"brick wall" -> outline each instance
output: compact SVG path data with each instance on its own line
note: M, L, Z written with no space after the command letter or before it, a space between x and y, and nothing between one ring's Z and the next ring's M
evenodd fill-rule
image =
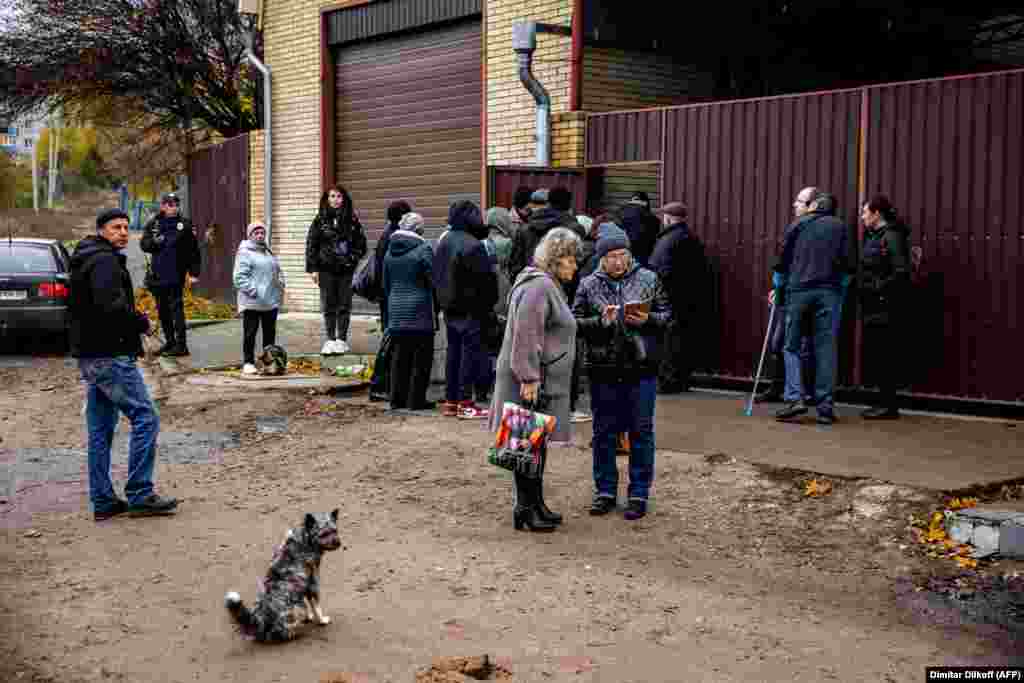
M571 0L486 0L487 129L489 165L532 165L535 160L535 102L519 80L516 56L512 49L512 26L515 21L528 20L565 26L571 26ZM576 150L567 142L574 123L559 118L559 114L567 113L571 64L571 39L565 36L538 33L538 46L533 57L533 72L551 96L552 127L552 160L554 165L572 165L568 162ZM555 150L556 141L560 147L556 156Z
M249 213L251 222L264 220L264 198L265 166L264 162L265 140L264 132L259 130L249 132ZM273 240L276 235L271 235Z
M319 294L310 277L305 274L304 253L306 233L318 207L320 195L320 7L338 3L328 0L264 0L264 33L265 61L272 70L272 92L274 199L272 223L272 246L280 258L288 283L284 305L290 310L318 310ZM252 202L259 201L260 208L252 216L262 215L262 189L251 193ZM252 149L251 159L262 166L263 154ZM257 173L254 167L250 174L255 190ZM262 177L257 185L262 188Z
M585 47L583 52L581 106L588 113L684 104L711 94L711 83L709 75L697 71L695 67L670 56L648 52L599 47Z

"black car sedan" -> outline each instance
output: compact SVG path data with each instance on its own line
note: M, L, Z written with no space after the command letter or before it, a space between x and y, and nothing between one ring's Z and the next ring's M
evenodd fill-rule
M25 238L0 238L0 339L9 336L24 335L56 337L62 346L66 346L69 324L68 301L70 286L70 258L63 244L57 240Z

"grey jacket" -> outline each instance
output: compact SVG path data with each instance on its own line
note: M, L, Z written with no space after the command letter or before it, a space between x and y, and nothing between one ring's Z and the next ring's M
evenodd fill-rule
M576 344L576 322L570 309L562 286L544 271L529 266L521 272L512 288L509 301L509 318L497 364L496 381L491 407L490 427L493 432L498 430L503 407L506 402L521 403L520 392L521 383L541 380L543 365L543 391L550 401L543 411L557 417L557 426L551 440L566 442L569 438L569 399Z
M388 307L388 331L392 333L412 332L429 333L436 330L436 303L432 274L433 252L431 246L423 237L412 231L398 230L392 233L383 263L382 284Z
M239 246L236 256L233 274L233 284L237 291L237 303L239 311L249 310L266 311L275 309L281 306L285 284L285 278L277 258L265 244L244 240Z

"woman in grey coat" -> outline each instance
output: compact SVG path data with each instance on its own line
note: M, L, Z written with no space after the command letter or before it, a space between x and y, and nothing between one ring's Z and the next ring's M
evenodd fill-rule
M255 359L255 341L258 330L262 326L262 339L264 347L276 342L276 320L282 301L285 282L283 272L277 259L266 243L266 228L261 222L253 222L247 229L248 238L239 245L233 271L233 283L237 291L237 306L243 317L243 373L249 375L256 374Z
M573 231L558 227L550 231L538 245L534 254L534 264L521 271L511 289L509 297L508 320L497 365L496 382L490 413L490 429L497 432L505 402L534 404L539 411L557 417L557 424L551 440L569 441L569 402L572 371L575 355L576 322L566 297L563 285L573 280L581 241ZM531 479L515 474L515 496L514 525L517 530L526 527L533 531L552 531L562 520L562 516L548 509L543 499L543 477L547 456L546 447L541 454L541 477Z

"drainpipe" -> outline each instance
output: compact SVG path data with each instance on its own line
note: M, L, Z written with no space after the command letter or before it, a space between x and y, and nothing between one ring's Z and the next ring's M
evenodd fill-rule
M582 107L582 63L583 41L583 0L573 0L571 27L571 54L569 111L579 111Z
M550 166L551 160L550 129L550 95L532 73L532 57L537 45L537 23L520 21L513 24L513 48L517 55L521 82L534 98L536 103L536 165L544 167Z
M252 36L249 35L245 55L248 60L263 75L264 128L264 223L266 230L266 243L271 246L272 196L272 124L271 101L271 72L269 67L262 63L252 50Z

